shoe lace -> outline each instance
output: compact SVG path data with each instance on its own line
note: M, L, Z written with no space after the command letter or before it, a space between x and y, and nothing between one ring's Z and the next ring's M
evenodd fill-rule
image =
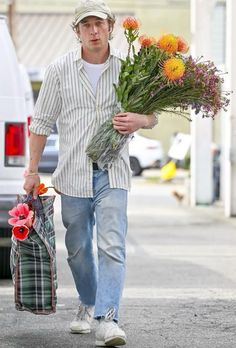
M91 313L89 311L89 307L85 306L81 306L80 304L76 317L77 320L86 320L86 318L89 318L87 317L91 318Z

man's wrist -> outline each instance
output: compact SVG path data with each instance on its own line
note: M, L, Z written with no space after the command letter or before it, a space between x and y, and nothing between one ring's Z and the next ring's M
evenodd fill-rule
M36 164L34 165L29 165L26 169L28 173L38 172L38 165Z
M146 115L146 120L147 120L145 125L141 128L146 129L151 129L158 124L158 113L155 113L155 112L151 115Z
M38 170L26 169L24 172L24 177L33 176L39 175Z

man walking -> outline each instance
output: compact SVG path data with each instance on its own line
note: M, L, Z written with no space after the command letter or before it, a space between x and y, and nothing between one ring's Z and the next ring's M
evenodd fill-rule
M91 329L91 321L93 317L99 322L96 331L96 346L117 346L126 344L126 335L118 325L119 306L125 278L125 240L127 228L127 193L131 182L128 149L128 144L117 160L106 170L101 170L96 163L92 163L85 152L87 145L102 123L112 116L117 108L117 101L113 84L117 83L122 55L111 47L109 41L115 21L114 16L108 6L100 0L81 1L76 9L73 28L80 42L79 48L59 58L48 67L36 106L31 126L29 167L24 186L27 193L32 192L36 195L36 188L40 181L38 174L38 165L46 140L53 126L57 121L59 137L59 159L57 168L53 174L52 183L61 194L63 224L67 229L65 239L68 255L68 261L79 297L79 311L69 327L72 333L89 333ZM156 123L156 116L123 112L115 115L112 126L122 134L130 134L140 128L152 128ZM97 233L98 267L96 265L93 253L93 227L96 221Z

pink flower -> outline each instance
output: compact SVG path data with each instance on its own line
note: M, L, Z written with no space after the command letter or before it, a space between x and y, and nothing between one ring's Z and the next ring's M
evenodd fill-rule
M18 205L8 212L10 216L13 216L8 221L9 224L15 226L29 225L29 228L32 224L32 219L34 214L32 210L30 210L28 205L25 203L19 203Z

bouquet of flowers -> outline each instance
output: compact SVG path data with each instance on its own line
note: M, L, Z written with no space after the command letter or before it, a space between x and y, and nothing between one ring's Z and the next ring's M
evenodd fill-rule
M228 96L230 92L222 92L222 87L223 79L220 72L211 61L202 61L202 57L197 59L190 56L185 56L188 50L188 46L184 39L171 34L166 34L157 39L143 35L139 37L139 23L134 17L128 17L123 21L124 33L128 43L128 53L126 59L122 60L118 83L114 86L116 93L120 111L127 111L136 113L147 114L166 112L171 112L175 114L183 116L190 120L188 113L189 107L194 110L197 115L200 111L204 117L215 117L219 110L224 109L224 111L229 103ZM121 134L113 128L112 117L101 125L97 133L90 142L86 150L87 155L102 168L105 168L117 158L129 136ZM137 53L135 52L134 41L139 38L140 48Z

